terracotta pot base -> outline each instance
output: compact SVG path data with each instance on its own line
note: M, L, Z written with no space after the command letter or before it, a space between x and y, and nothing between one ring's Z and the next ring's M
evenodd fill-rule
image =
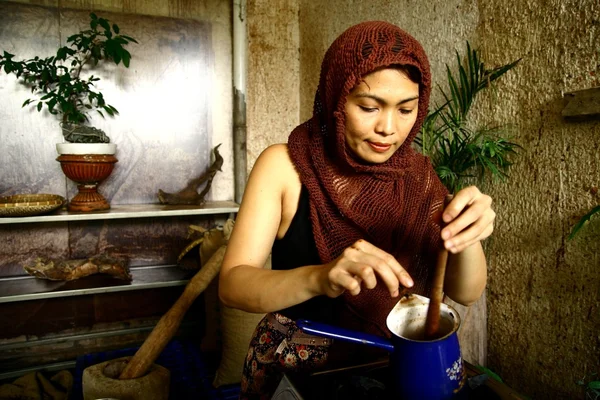
M66 154L58 156L57 161L61 162L61 167L66 176L78 184L79 193L68 203L68 211L83 212L101 211L110 209L109 202L96 190L99 184L110 175L117 160L113 155L106 155L84 154L80 155Z
M78 185L79 192L69 203L67 207L69 211L82 212L101 211L110 209L110 205L106 199L101 194L97 192L97 185Z

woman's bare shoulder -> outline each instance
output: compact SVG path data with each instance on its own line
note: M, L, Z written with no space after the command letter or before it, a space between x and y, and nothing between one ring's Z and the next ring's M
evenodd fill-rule
M288 151L288 147L286 143L276 143L278 144L273 144L264 149L258 158L265 158L272 161L287 162L291 164L291 160Z
M273 179L279 178L283 179L282 184L294 178L299 181L299 177L289 155L287 144L283 143L271 145L264 150L259 156L252 170L258 169L261 173L261 175L266 175Z
M278 196L280 207L280 224L277 233L277 237L280 238L285 234L297 209L301 190L301 183L299 175L289 155L287 144L274 144L265 149L261 154L254 165L251 177L254 187L261 191L268 191L273 195ZM252 174L256 174L256 178L252 179Z

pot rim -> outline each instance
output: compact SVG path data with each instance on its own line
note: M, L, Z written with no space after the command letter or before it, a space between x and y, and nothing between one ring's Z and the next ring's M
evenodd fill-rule
M117 145L114 143L73 143L66 142L62 143L57 143L56 146L57 153L60 155L71 154L75 155L90 154L98 154L113 155L116 153Z
M391 331L394 336L406 340L415 342L430 343L444 340L457 332L461 324L461 319L459 313L450 305L442 303L440 310L440 320L445 319L450 321L452 325L452 329L445 335L436 339L425 339L421 340L404 336L399 333L400 328L407 327L406 319L401 318L406 314L413 313L409 316L413 318L417 317L423 320L423 328L426 317L430 299L421 295L409 293L403 296L389 313L386 319L387 328Z

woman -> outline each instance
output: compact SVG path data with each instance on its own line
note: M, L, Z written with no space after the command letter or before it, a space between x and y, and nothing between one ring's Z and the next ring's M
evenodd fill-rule
M437 249L443 246L450 252L443 292L453 300L466 305L475 302L484 290L487 278L485 257L480 242L492 233L495 214L491 207L491 198L473 186L459 191L442 212L444 229L436 216L447 192L437 177L428 159L412 149L411 145L427 113L430 90L430 72L427 58L420 44L404 31L389 23L374 21L359 24L348 29L333 42L323 60L319 85L315 98L313 117L292 132L287 143L270 146L258 158L249 178L220 274L220 298L226 305L251 312L269 313L258 326L248 352L242 383L242 398L269 398L285 369L312 369L322 367L338 344L301 334L293 321L299 318L317 320L389 336L384 319L405 291L428 295ZM261 269L272 252L272 270Z

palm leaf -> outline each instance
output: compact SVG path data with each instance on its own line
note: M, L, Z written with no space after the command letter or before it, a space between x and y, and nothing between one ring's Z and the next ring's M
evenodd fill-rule
M444 184L452 191L461 188L467 178L477 178L481 180L488 175L494 179L498 178L504 180L508 175L508 169L512 164L511 159L521 147L517 144L503 137L504 132L500 128L470 130L467 126L469 112L478 92L490 86L490 83L498 79L517 65L520 59L497 68L487 69L481 60L477 51L467 41L466 46L466 53L463 58L456 52L455 74L450 65L446 64L447 89L437 86L444 101L427 115L415 143L425 155L430 158L436 172Z
M597 213L600 213L600 205L598 205L590 210L587 214L582 217L573 228L573 229L569 236L568 235L568 240L572 240L575 236L585 224L586 222L590 221L593 216Z

